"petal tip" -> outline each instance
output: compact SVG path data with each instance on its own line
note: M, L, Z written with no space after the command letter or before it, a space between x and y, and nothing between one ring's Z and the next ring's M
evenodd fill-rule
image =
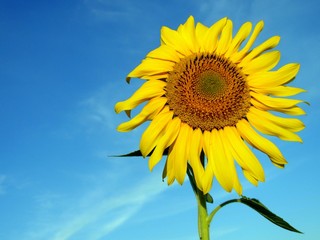
M265 21L261 20L257 23L257 27L258 26L262 29L264 26L264 22Z
M123 110L121 108L122 102L118 102L118 104L117 102L114 108L115 112L118 114Z

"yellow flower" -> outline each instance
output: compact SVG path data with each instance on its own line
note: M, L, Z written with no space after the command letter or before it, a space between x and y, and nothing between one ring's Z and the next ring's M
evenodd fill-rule
M231 19L223 18L208 28L200 23L194 24L194 19L191 15L176 31L164 26L161 30L161 45L147 54L146 58L133 71L128 74L127 81L131 78L139 78L147 81L128 99L116 104L115 109L117 113L124 111L130 116L130 111L146 101L140 113L127 122L120 124L117 131L130 131L146 121L152 121L141 137L140 150L144 157L150 154L149 165L150 171L162 158L165 150L168 149L164 173L169 185L176 180L182 185L186 174L188 163L192 168L197 187L205 193L210 191L214 177L228 193L234 189L239 195L243 192L236 169L235 162L240 166L246 179L255 185L265 180L264 171L258 159L250 149L250 145L266 154L274 165L282 169L287 162L277 146L259 133L275 136L283 140L302 142L301 138L296 133L304 128L304 124L296 118L286 118L272 112L293 115L301 115L305 112L296 105L303 101L284 97L293 96L305 90L285 85L294 79L299 69L299 64L291 63L273 71L280 59L280 51L271 50L279 44L280 36L274 36L252 49L251 49L264 24L261 20L254 28L251 34L252 25L249 21L242 25L237 33L233 36L233 28ZM206 156L203 163L200 157L202 153Z

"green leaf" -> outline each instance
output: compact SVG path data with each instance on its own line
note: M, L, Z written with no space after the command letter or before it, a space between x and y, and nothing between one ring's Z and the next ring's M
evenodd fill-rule
M248 198L243 196L243 197L239 199L239 203L240 202L250 207L255 210L264 217L276 225L287 230L299 233L303 233L293 227L288 223L284 220L275 214L273 213L264 205L258 200L253 198Z
M115 155L112 157L141 157L142 155L141 151L139 150L137 150L126 154L120 155Z
M189 178L190 183L195 194L197 194L198 189L196 185L196 182L194 176L193 170L190 164L188 162L187 165L187 174Z
M125 154L119 155L115 155L112 157L141 157L143 156L140 150L138 150ZM166 155L168 155L168 149L164 149L166 150L163 152L164 157ZM153 152L152 150L147 156L151 156Z

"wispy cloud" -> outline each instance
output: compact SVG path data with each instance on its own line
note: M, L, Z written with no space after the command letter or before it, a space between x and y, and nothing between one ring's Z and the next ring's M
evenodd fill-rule
M115 101L120 99L120 92L115 84L108 83L99 89L95 92L89 97L83 100L79 103L80 111L80 122L89 128L99 127L99 131L104 130L110 130L114 131L116 128L116 122L117 116L114 111L114 104L117 102Z
M114 196L103 201L94 203L90 209L84 211L80 214L72 217L68 222L51 240L66 240L80 232L84 228L90 225L99 223L99 219L109 220L108 222L95 230L87 239L97 240L113 231L124 223L140 209L143 205L165 189L166 188L161 187L155 182L153 177L151 177L131 189L131 191L118 195ZM120 211L116 216L111 216ZM121 210L125 208L125 212Z
M116 83L107 83L105 86L101 87L94 92L87 98L79 102L78 114L77 115L77 120L80 125L80 131L87 135L94 135L97 140L97 137L102 137L102 141L104 142L108 141L108 149L104 148L96 151L96 156L105 158L108 156L120 154L124 154L137 149L139 144L139 138L146 125L140 127L124 135L116 130L117 126L122 122L129 121L129 119L125 113L115 114L114 107L116 102L125 100L127 98L140 86L140 82L136 82L126 86L129 89L124 89ZM133 111L132 115L134 116L137 111ZM124 80L123 84L127 84Z
M88 123L88 125L96 124L106 127L110 129L115 129L114 118L115 118L115 114L112 107L108 101L100 96L95 96L97 97L92 97L87 99L80 104L84 107L84 109L85 113L83 121Z
M226 228L221 228L216 231L213 231L213 237L216 238L220 239L221 238L224 236L228 235L239 230L241 228L239 227L228 227Z
M129 20L134 16L140 15L139 14L139 8L138 8L136 3L129 0L114 1L102 0L85 0L84 3L95 17L100 20L113 21L118 21L120 18L122 21Z
M200 15L201 16L203 16L203 21L206 23L211 25L213 23L220 18L225 17L233 18L233 20L237 20L239 18L247 17L244 19L248 19L248 18L251 14L251 7L252 1L248 0L246 0L240 3L239 1L235 0L208 0L210 1L204 0L202 0L198 2L197 3Z
M131 218L148 202L167 189L166 185L159 181L159 173L149 174L146 178L129 183L123 180L127 179L127 173L131 167L127 166L128 171L123 166L116 176L110 173L97 174L95 181L103 184L83 192L80 196L75 197L44 193L43 195L36 198L39 203L36 221L32 224L33 228L28 231L24 237L31 240L36 239L60 240L79 239L84 239L97 240L101 239L115 230L120 227ZM111 172L114 166L110 166ZM108 163L112 165L112 160ZM107 185L112 182L112 186Z
M98 231L93 231L90 235L90 239L94 240L98 240L102 238L110 233L119 227L127 221L135 214L139 211L142 206L142 203L141 205L137 205L128 209L126 209L121 213L112 221L110 221L105 224L98 229Z

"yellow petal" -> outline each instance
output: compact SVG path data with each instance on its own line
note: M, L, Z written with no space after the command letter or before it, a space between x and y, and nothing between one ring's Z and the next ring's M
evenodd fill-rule
M209 162L213 161L213 154L212 149L213 145L212 141L211 132L207 131L204 131L203 136L203 148L204 152L207 157L207 161L209 164ZM206 168L208 167L208 163L207 166Z
M185 24L181 25L178 29L178 32L182 37L185 41L190 51L194 53L199 51L199 47L196 36L195 31L194 19L193 16L190 16L187 20Z
M293 64L288 64L275 71L251 73L248 77L247 75L247 80L250 85L256 88L263 88L279 86L285 84L290 83L288 82L292 81L299 71L300 65L295 63L291 63Z
M206 34L208 30L208 27L205 26L199 22L198 22L196 26L195 32L197 40L198 44L199 42L200 51L204 51L203 47L204 43L204 41Z
M174 167L175 177L177 181L181 184L183 183L187 170L187 163L189 158L190 142L191 144L190 138L192 130L192 128L188 125L184 123L181 123L179 134L176 140L174 145L176 158L174 160Z
M261 118L265 119L265 121L271 122L281 127L289 130L293 132L298 132L304 129L305 127L304 123L301 120L293 118L285 118L277 116L265 111L262 111L253 107L249 109L251 110L250 111L256 115L260 116Z
M179 56L176 51L172 48L166 45L161 45L161 46L148 53L147 57L152 58L168 61L171 61L175 63L179 62L180 60Z
M204 131L203 136L203 149L205 154L207 158L207 165L205 168L205 172L203 176L202 183L203 190L204 194L209 192L211 188L214 176L214 172L212 167L208 166L212 164L211 162L214 161L213 156L212 146L213 147L212 141L211 132L207 131Z
M243 67L242 71L246 74L251 74L257 72L269 71L277 65L280 59L280 52L278 51L273 51L262 54L248 63L246 63L243 65L244 63L239 63L239 67Z
M147 128L142 135L140 142L140 150L143 156L146 157L154 148L158 143L162 137L163 135L163 129L167 126L168 122L172 120L173 113L171 110L170 112L168 107L165 107L162 111L161 113L160 113L155 117Z
M225 55L225 57L229 57L235 53L239 48L240 46L247 37L249 36L252 26L251 22L245 22L247 23L243 24L235 36L232 40L232 41L229 48L228 49Z
M276 166L280 167L284 167L284 166L287 162L280 151L275 144L274 144L269 140L263 137L256 132L250 125L247 120L242 120L238 122L236 126L242 138L244 139L251 145L257 149L267 154L270 159Z
M121 132L127 132L132 130L143 123L144 122L148 120L150 120L160 112L164 106L167 101L167 99L162 97L158 98L154 98L152 99L145 105L140 113L130 120L121 124L117 127L117 130Z
M273 36L258 46L253 49L250 53L241 60L241 64L247 64L255 58L265 51L273 48L277 46L280 40L280 37L278 36Z
M227 51L232 39L232 30L233 26L232 21L228 19L226 23L226 24L223 29L220 37L218 43L216 51L216 53L222 55Z
M296 95L307 91L301 88L292 87L284 86L275 86L277 87L261 88L253 88L251 89L258 93L277 96L284 97Z
M131 97L124 101L120 102L119 102L115 105L115 109L116 113L118 113L125 110L131 110L133 109L140 104L144 102L153 98L159 97L165 94L165 92L163 88L166 86L166 82L159 80L152 80L144 83Z
M162 80L166 81L166 78L167 80L169 74L167 73L157 73L159 74L155 74L151 76L145 75L138 78L149 81L150 80ZM128 83L130 82L131 78L128 78L126 79Z
M256 129L265 134L274 136L278 137L283 140L292 141L302 142L302 139L296 134L278 125L271 121L270 122L267 118L263 118L259 113L258 115L256 111L250 111L247 113L247 117L249 121Z
M279 110L280 112L290 115L297 116L301 115L305 115L307 113L304 110L299 107L295 106L295 107L288 108Z
M203 145L202 141L202 131L198 128L193 131L192 132L190 150L190 163L191 167L192 167L196 182L197 185L200 190L203 190L202 183L202 178L204 174L204 168L201 162L200 157Z
M258 180L254 177L253 178L252 173L244 169L243 168L243 173L247 180L255 186L259 185L258 184Z
M230 58L232 62L236 63L240 61L247 53L250 49L254 43L259 34L262 30L264 26L264 22L263 21L259 21L261 22L258 22L254 29L252 34L244 47L238 52L232 55L231 56Z
M188 46L184 39L178 32L167 27L162 27L161 32L161 40L163 43L164 44L174 49L183 56L187 56L191 54L193 54L192 53L188 47Z
M253 98L251 98L251 104L258 109L265 111L267 111L271 110L280 112L286 114L296 116L300 115L304 115L306 114L304 110L299 107L295 106L288 108L283 108L275 109L272 107L268 106Z
M217 46L218 38L222 31L227 21L227 18L223 18L211 26L206 33L206 34L203 40L203 50L206 52L214 52Z
M141 63L141 64L136 67L133 71L128 74L127 78L140 78L144 76L152 76L158 74L171 72L175 63L173 62L160 59L150 58L145 58Z
M228 166L228 170L226 167L224 171L227 172L229 176L225 176L232 182L233 189L235 189L238 194L241 195L242 193L242 187L239 180L236 170L234 162L234 160L231 149L229 148L228 139L228 133L223 130L218 130L218 136L223 147L225 158L224 162L228 164L223 164L226 166Z
M256 179L260 181L264 181L265 179L263 167L261 165L259 161L254 154L240 137L239 133L235 127L225 127L224 129L227 140L226 143L232 154L235 159L241 167L244 171L245 170Z
M157 163L161 160L164 150L170 146L176 139L180 129L181 120L178 118L174 118L174 119L170 121L165 129L164 134L159 141L152 154L150 157L149 162L149 168L151 172L152 170Z
M203 192L204 194L208 193L211 189L214 177L214 174L211 168L210 167L206 167L202 180L202 184Z
M220 138L218 131L215 129L211 131L210 138L210 142L212 146L209 150L208 163L208 167L211 167L217 179L217 180L224 189L229 192L232 190L233 186L234 177L234 172L232 166L233 164L227 156L224 149L222 141Z
M291 108L297 105L298 104L304 102L301 100L292 99L280 98L276 98L253 92L250 92L250 95L255 99L264 105L265 105L271 109L277 111L282 109Z

